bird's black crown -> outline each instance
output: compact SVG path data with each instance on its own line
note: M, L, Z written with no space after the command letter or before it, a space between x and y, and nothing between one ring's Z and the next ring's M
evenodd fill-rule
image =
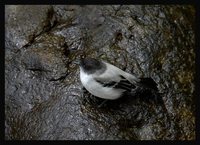
M90 74L94 73L98 71L100 72L104 72L106 68L106 65L102 62L96 59L92 58L84 58L80 59L80 66L86 73Z

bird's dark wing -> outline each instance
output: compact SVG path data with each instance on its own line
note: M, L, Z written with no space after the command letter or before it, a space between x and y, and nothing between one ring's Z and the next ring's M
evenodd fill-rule
M127 91L131 91L133 89L137 87L131 83L124 77L120 75L120 79L121 78L119 82L114 81L110 81L104 80L97 78L95 80L102 85L104 86L102 87L110 87L118 89L123 89Z

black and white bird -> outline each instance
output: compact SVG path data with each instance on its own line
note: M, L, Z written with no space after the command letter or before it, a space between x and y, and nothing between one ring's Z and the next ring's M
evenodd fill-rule
M125 94L134 94L133 92L138 88L146 88L151 89L155 91L157 91L157 84L150 78L138 78L135 76L124 71L113 65L103 61L92 58L82 58L79 63L80 69L80 79L82 84L87 91L93 95L100 98L108 100L115 100L121 97Z

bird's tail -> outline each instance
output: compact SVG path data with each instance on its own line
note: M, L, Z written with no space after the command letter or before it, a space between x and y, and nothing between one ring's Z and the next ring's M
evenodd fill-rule
M139 97L139 98L143 98L143 100L151 101L149 100L151 100L162 104L163 102L161 92L160 94L157 86L157 83L151 78L140 78L140 82L139 80L138 85L139 86L135 92L134 91L132 92L131 93Z
M153 89L154 91L158 91L157 85L155 81L151 78L140 78L140 80L138 84L142 87L149 89Z
M122 94L125 96L130 96L132 98L137 99L141 99L142 101L151 102L155 102L159 104L163 104L164 103L162 98L162 94L160 93L159 92L157 85L157 83L151 78L139 78L139 80L136 85L137 87L132 89L129 93L129 91L126 91Z

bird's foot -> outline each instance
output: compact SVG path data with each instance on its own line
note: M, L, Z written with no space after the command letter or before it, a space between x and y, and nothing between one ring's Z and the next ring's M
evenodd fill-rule
M98 105L97 108L101 108L108 100L104 100L101 102L102 103Z

